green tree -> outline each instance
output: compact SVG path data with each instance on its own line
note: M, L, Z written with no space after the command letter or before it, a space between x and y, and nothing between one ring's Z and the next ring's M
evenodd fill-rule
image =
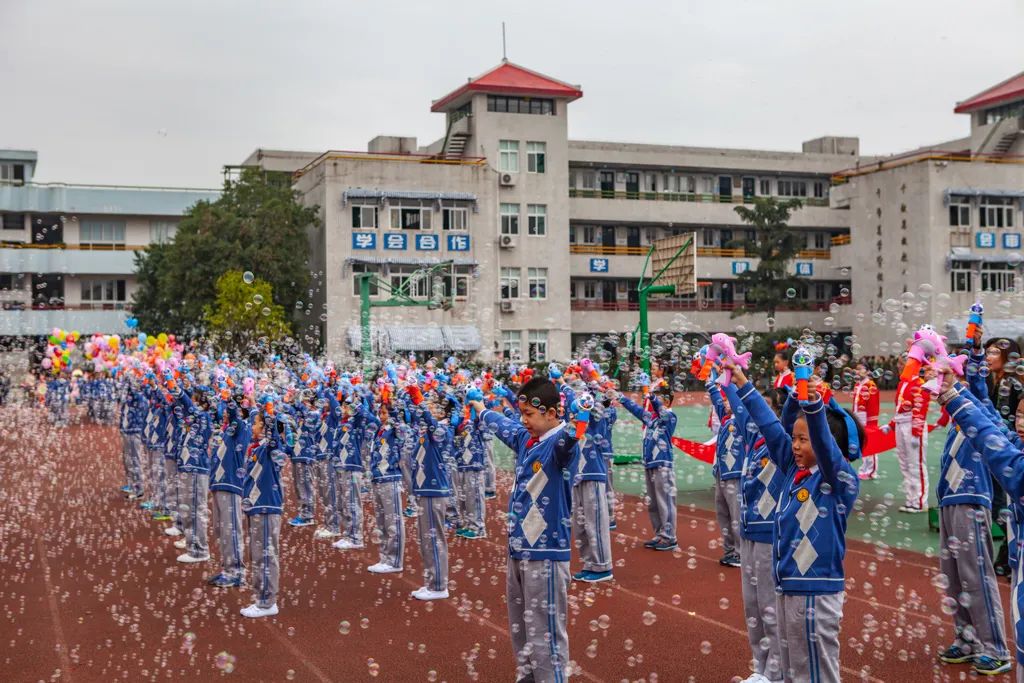
M309 282L306 229L318 221L318 207L303 207L288 184L280 182L256 169L244 169L238 178L225 180L223 194L214 202L199 202L183 216L173 243L164 246L152 245L136 258L140 286L133 299L135 314L143 330L166 330L188 335L202 334L205 330L205 306L214 299L217 279L228 270L251 271L271 285L276 301L288 311L295 311Z
M804 247L803 234L791 228L787 223L793 211L798 210L802 205L799 199L779 200L769 197L757 197L752 208L741 206L734 208L741 220L755 228L755 238L735 240L726 246L736 248L743 248L745 252L759 258L757 268L737 275L737 280L745 286L746 300L744 305L733 310L732 317L758 312L767 313L770 330L774 330L774 321L777 308L781 302L786 302L787 307L801 307L802 304L786 293L793 290L799 293L806 281L790 272L790 263Z
M246 283L243 271L231 270L219 277L215 285L216 294L213 304L207 304L204 308L204 318L205 328L217 348L226 350L233 354L253 354L257 349L266 347L287 337L292 332L282 305L273 303L273 292L271 284L257 277L250 283Z

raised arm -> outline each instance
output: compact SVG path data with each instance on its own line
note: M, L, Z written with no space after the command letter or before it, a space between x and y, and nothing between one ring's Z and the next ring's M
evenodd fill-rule
M1012 498L1020 498L1024 493L1024 456L1019 447L1009 441L993 420L961 392L950 391L940 395L940 401L944 403L947 411L975 450L984 458L990 471Z
M489 409L485 409L479 412L479 418L494 435L517 454L530 438L527 430L519 423L501 414Z
M803 403L803 411L806 417L810 442L817 460L817 464L822 474L822 478L834 488L838 487L840 483L838 475L842 468L845 459L830 430L827 421L825 407L819 395L813 394L815 400Z
M624 395L620 395L619 400L620 404L624 407L636 418L646 425L650 422L650 415L646 413L643 408Z

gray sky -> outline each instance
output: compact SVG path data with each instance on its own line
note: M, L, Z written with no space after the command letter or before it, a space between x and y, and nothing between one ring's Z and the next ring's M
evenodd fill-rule
M890 153L967 134L968 117L951 113L955 103L1024 69L1024 10L1019 0L770 0L625 2L604 0L495 2L296 0L174 0L0 0L0 94L0 147L38 149L41 159L36 180L219 187L221 165L239 162L257 147L311 150L360 149L376 134L416 135L422 144L443 135L441 115L429 113L430 102L501 60L500 21L507 21L510 60L583 87L584 97L569 108L572 138L696 145L798 150L801 141L825 134L860 136L864 154Z

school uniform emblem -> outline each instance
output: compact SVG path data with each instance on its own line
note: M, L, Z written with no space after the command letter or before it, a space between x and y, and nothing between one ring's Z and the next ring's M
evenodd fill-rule
M797 491L796 496L797 500L802 503L807 501L810 496L809 492L806 488L802 488Z
M769 457L762 457L761 462L760 460L760 465L762 468L766 467L769 461Z
M541 465L540 461L535 461L532 465L533 472L535 473L539 472L542 468L542 463Z

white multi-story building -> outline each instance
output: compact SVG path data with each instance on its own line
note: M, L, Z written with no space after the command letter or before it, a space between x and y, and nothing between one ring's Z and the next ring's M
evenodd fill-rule
M677 329L680 324L703 330L767 329L765 316L730 317L744 299L734 280L735 274L756 266L756 259L728 245L747 230L733 209L759 196L798 197L806 204L791 220L806 236L806 248L792 268L809 279L806 288L780 307L775 326L843 329L837 312L851 302L850 275L833 266L831 248L849 242L849 211L829 207L830 174L859 160L857 139L828 137L809 141L799 153L574 141L567 136L570 103L582 96L582 89L505 61L433 103L431 111L446 114L445 134L423 148L413 138L377 137L364 152L305 153L257 149L243 164L296 172L295 186L306 204L320 206L323 227L311 236L311 258L316 281L310 299L324 314L320 331L330 355L344 355L360 348L357 274L371 271L394 284L423 264L450 260L455 263L444 287L455 299L452 309L374 308L374 342L376 351L478 351L481 358L563 359L590 336L631 331L637 323L637 285L651 240L683 231L696 234L700 291L696 296L651 299L650 330ZM426 300L430 285L423 281L412 294ZM387 298L385 291L373 292L377 300Z
M152 242L172 239L182 214L199 200L216 200L220 191L172 188L86 185L32 182L38 158L35 151L0 150L0 313L0 337L37 337L47 335L53 327L82 332L127 333L126 321L136 283L134 275L134 254Z

